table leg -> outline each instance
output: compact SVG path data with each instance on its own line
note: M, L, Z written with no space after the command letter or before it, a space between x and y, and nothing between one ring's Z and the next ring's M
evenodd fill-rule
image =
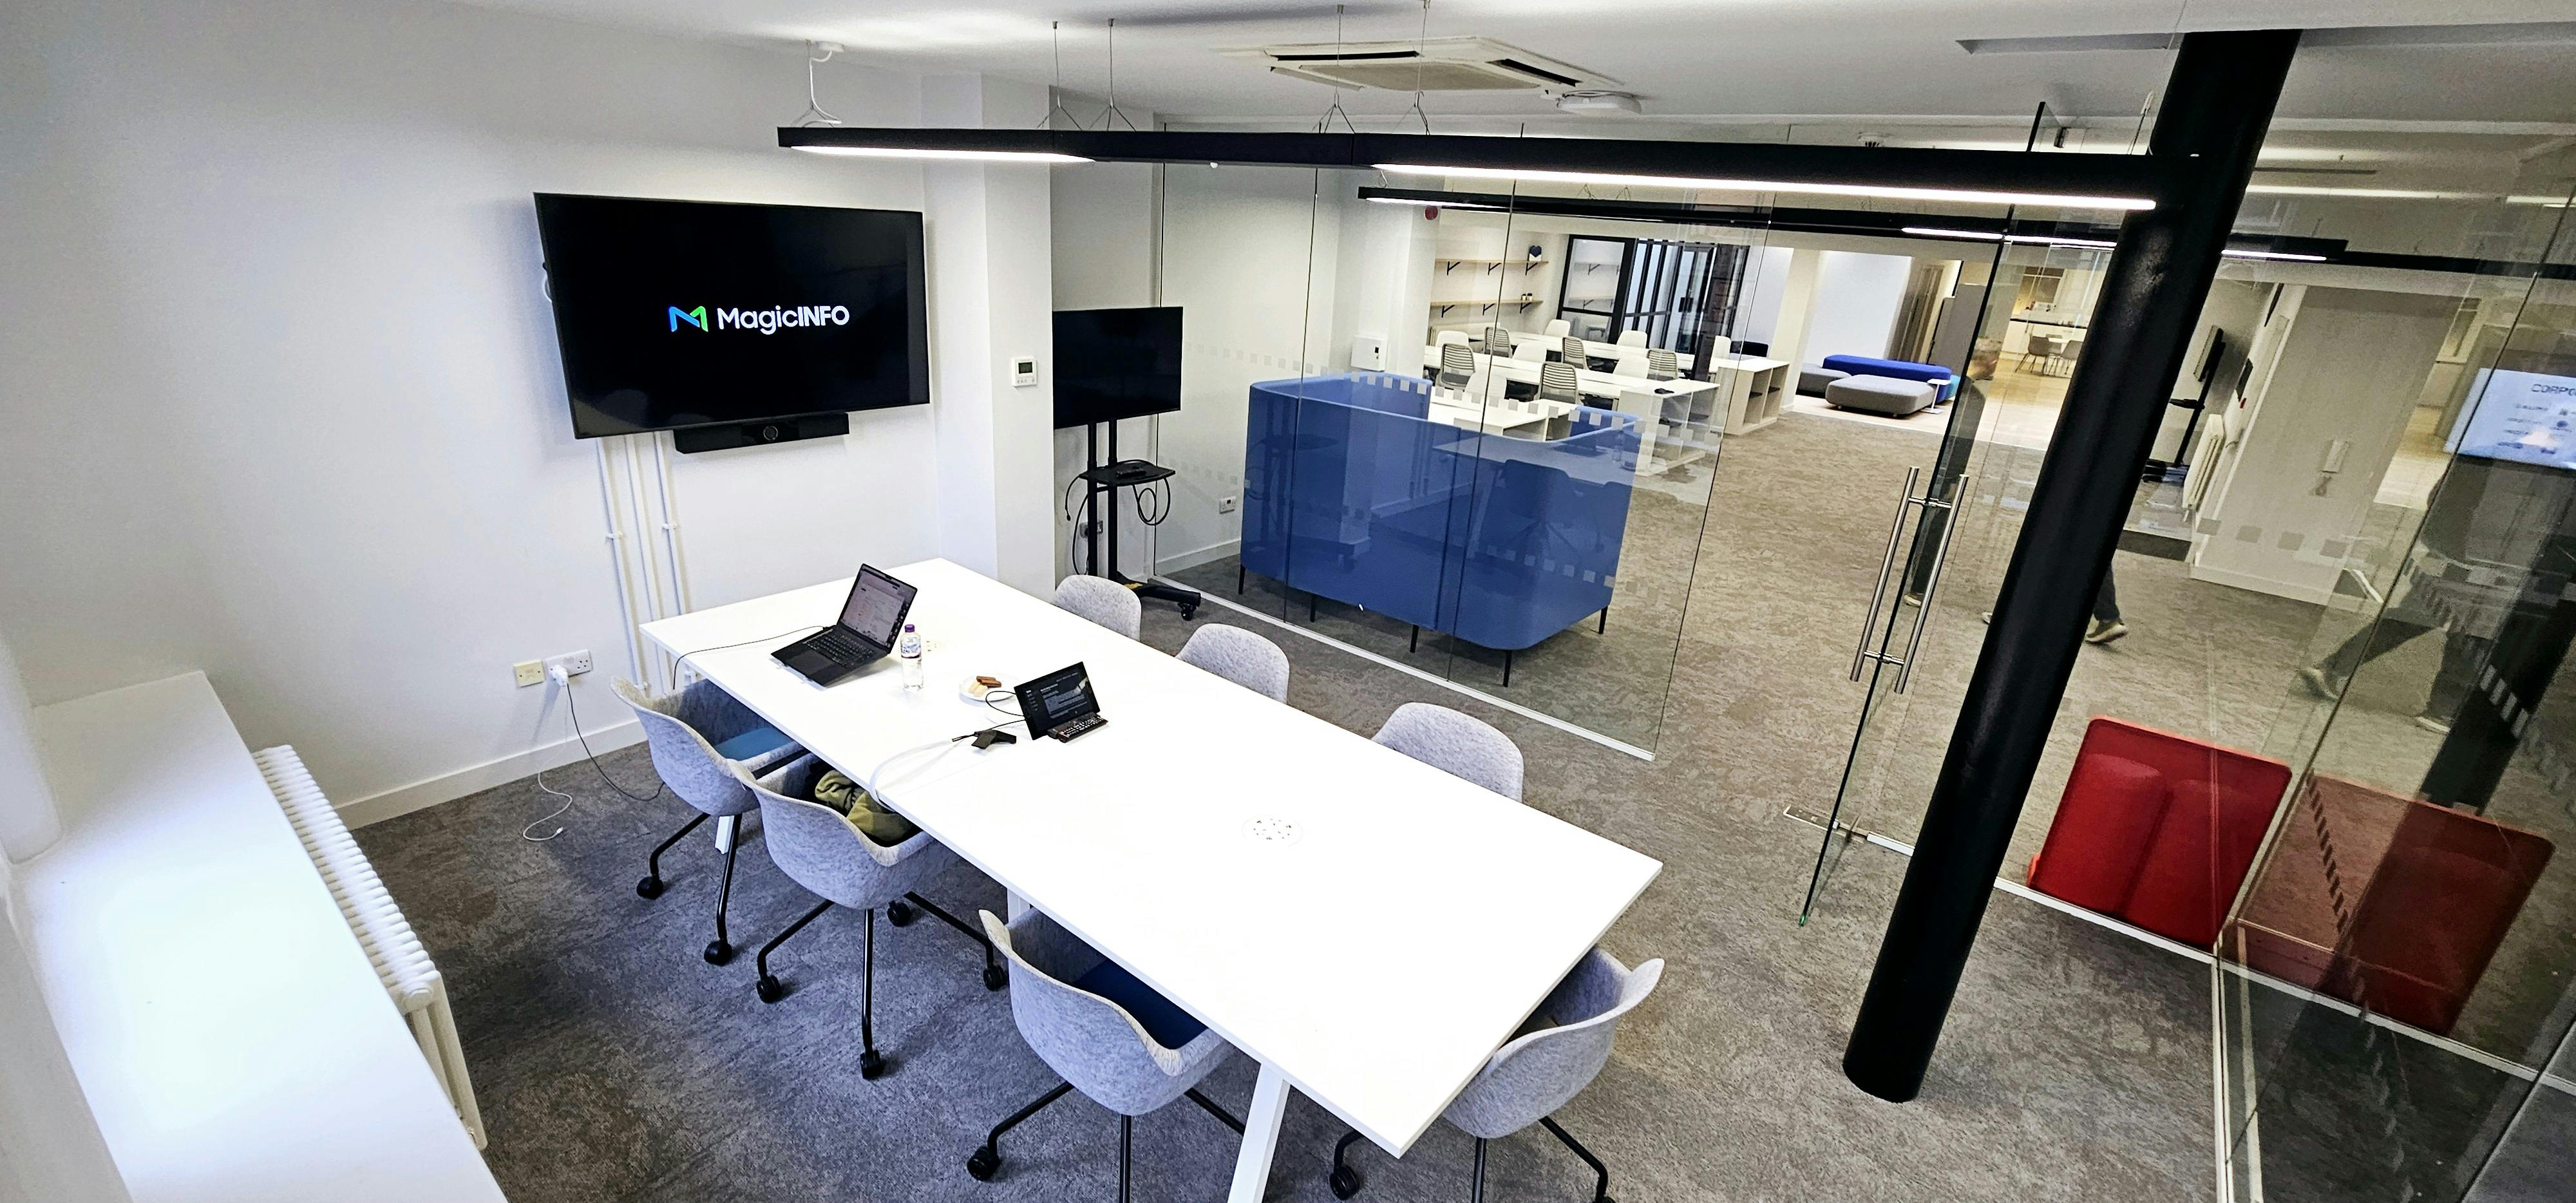
M1248 1113L1228 1203L1262 1203L1290 1088L1283 1074L1265 1063L1260 1069Z

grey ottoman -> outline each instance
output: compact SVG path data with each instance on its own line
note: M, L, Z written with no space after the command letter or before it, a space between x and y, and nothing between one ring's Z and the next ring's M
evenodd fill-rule
M1826 396L1828 386L1834 381L1847 378L1851 373L1803 364L1796 391L1800 394L1822 398Z
M1854 375L1828 383L1823 398L1834 407L1898 417L1906 417L1930 407L1937 397L1937 390L1929 383L1870 375Z

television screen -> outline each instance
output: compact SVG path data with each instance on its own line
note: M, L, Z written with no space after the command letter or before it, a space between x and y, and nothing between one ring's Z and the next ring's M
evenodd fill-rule
M1054 316L1054 354L1056 359L1054 427L1061 429L1179 410L1181 401L1182 310L1176 306L1056 312Z
M534 201L576 437L586 437L928 403L929 393L922 217L914 212L537 194Z
M2461 454L2576 470L2576 377L2500 369L2481 369L2472 387L2467 412L2447 442L2448 450Z

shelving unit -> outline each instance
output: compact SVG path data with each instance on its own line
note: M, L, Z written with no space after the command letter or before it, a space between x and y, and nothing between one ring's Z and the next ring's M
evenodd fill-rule
M1778 419L1794 386L1794 365L1784 360L1738 356L1715 357L1710 366L1710 380L1721 381L1724 410L1723 432L1730 435L1747 433L1768 426Z

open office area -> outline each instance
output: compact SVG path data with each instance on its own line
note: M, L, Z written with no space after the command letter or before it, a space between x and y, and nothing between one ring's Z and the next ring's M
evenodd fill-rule
M2421 15L2360 3L2077 13L2046 5L1659 5L1579 16L1481 0L1286 6L680 6L637 0L34 3L0 13L2 238L0 700L0 1203L796 1200L1887 1200L2519 1203L2566 1198L2576 1170L2576 663L2576 22L2540 3Z

